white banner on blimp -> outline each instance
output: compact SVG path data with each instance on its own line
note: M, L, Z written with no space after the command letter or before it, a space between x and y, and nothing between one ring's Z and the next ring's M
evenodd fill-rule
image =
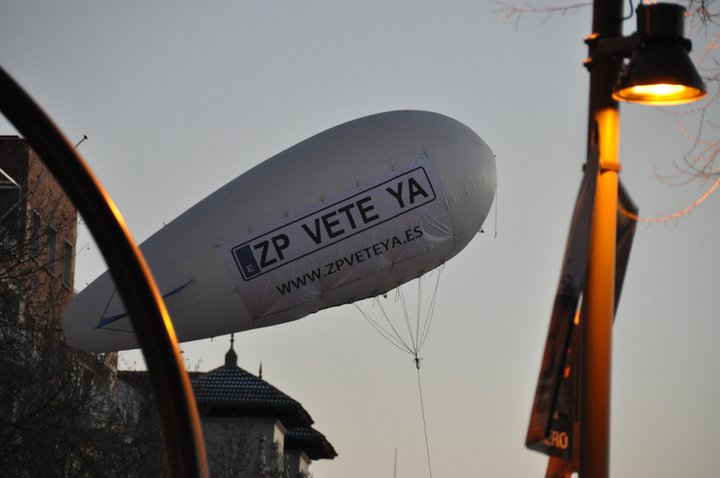
M221 248L240 295L255 319L270 315L319 298L324 292L360 279L388 266L420 254L452 236L453 230L443 191L429 159L423 156L414 161L395 167L393 171L302 210L289 213L280 221L263 226L252 234L224 243Z

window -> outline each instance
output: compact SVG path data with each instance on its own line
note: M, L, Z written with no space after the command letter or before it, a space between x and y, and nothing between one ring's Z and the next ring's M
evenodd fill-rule
M63 258L62 281L63 285L69 288L73 287L72 286L72 282L73 276L72 272L73 266L73 246L69 242L65 241L64 245Z
M16 321L21 322L20 311L20 300L19 296L12 286L6 291L4 291L2 299L3 301L3 306L0 310L0 319L4 325L8 324L12 324ZM7 327L3 327L2 333L5 334L7 331Z
M31 216L31 220L30 241L29 248L30 258L37 259L39 255L40 245L41 224L41 220L40 215L37 211L32 211Z
M56 249L57 231L53 228L49 226L46 230L47 242L47 261L46 268L48 272L54 275L55 273Z

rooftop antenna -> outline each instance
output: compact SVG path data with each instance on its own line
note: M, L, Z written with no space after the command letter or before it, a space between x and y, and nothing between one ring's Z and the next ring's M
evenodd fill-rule
M87 135L84 134L81 140L76 143L74 147L76 150L78 147L78 146L88 139Z

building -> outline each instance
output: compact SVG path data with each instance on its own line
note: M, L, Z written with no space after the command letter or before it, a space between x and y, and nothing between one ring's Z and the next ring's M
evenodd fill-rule
M225 357L225 364L208 372L189 372L201 420L210 476L216 478L311 478L310 465L314 460L335 458L337 454L325 436L312 427L313 420L301 404L262 379L239 367L231 338L231 346ZM152 389L145 371L118 371L118 400L127 404L141 420L153 425L151 435L140 438L147 443L158 429ZM150 457L144 457L151 469L157 469L158 463Z
M37 330L57 338L60 332L58 317L73 297L74 262L77 232L77 210L25 140L15 136L0 136L0 242L2 246L0 285L5 312L10 312L29 328Z
M231 338L231 346L226 355L224 365L206 373L191 373L192 384L201 418L211 476L226 476L256 478L303 478L311 476L309 469L312 460L333 459L337 454L324 435L312 428L313 420L301 404L263 380L261 376L256 376L239 367Z

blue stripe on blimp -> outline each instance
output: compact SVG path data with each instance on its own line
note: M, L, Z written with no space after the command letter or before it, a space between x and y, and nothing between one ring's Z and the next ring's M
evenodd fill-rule
M110 323L114 322L128 316L128 312L124 312L124 313L102 318L94 329L98 329L103 327ZM193 281L191 280L186 283L170 291L162 296L163 300L180 292Z

